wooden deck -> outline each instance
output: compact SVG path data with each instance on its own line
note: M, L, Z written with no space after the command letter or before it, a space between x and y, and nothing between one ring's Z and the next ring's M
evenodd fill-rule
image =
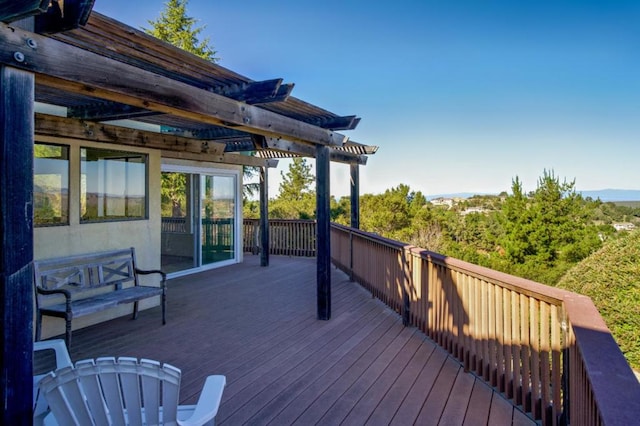
M183 370L181 397L182 403L194 403L206 375L225 374L228 382L217 419L217 425L261 424L284 425L312 425L460 424L479 425L535 424L532 420L472 375L464 371L459 363L415 329L403 327L399 316L337 270L333 270L332 284L333 300L331 321L316 320L315 259L272 257L269 268L260 268L257 256L247 256L243 264L169 280L167 325L161 326L159 308L142 311L137 321L121 318L74 332L71 353L73 360L102 356L133 356L155 359L175 365Z

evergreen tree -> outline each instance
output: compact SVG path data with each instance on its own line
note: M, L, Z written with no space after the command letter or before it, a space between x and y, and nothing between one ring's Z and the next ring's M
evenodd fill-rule
M601 245L597 227L593 225L593 204L585 201L575 190L575 182L560 181L553 172L545 170L538 182L536 190L527 196L523 193L521 184L518 178L513 181L512 194L507 197L499 216L504 232L500 245L504 250L505 258L501 266L494 264L495 268L541 282L553 285L572 265L586 257Z
M283 219L311 219L315 218L316 203L315 190L312 189L312 184L315 179L311 172L311 167L304 158L294 158L290 165L287 173L281 172L282 180L279 187L279 196L269 204L269 217Z
M294 159L290 165L287 173L281 172L282 180L279 187L279 198L290 201L297 201L302 200L305 194L314 193L311 186L315 179L311 172L311 167L304 158L299 157Z
M148 23L152 26L149 29L145 28L145 32L157 38L214 63L220 59L216 57L216 51L209 45L209 37L199 41L199 35L205 27L194 27L197 21L194 17L188 17L186 7L189 0L169 0L165 3L165 7L157 20L149 20Z

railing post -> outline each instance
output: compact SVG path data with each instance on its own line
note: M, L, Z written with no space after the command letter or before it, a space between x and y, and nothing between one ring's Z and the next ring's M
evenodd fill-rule
M407 257L407 247L403 247L401 253L401 257L403 272L402 295L403 293L403 307L402 311L403 325L406 326L410 326L410 290L410 281L411 277Z
M263 166L260 170L260 238L261 236L260 245L262 250L260 254L261 258L261 266L269 266L269 261L270 247L268 209L268 168Z
M562 409L558 420L558 424L563 425L569 425L571 420L570 417L570 375L571 363L568 320L566 311L563 305L561 327L562 331L562 339L564 346L562 350L562 370L561 385L563 394L562 397Z
M349 258L350 256L349 263L349 275L350 281L354 282L353 259L353 233L351 229L349 229Z

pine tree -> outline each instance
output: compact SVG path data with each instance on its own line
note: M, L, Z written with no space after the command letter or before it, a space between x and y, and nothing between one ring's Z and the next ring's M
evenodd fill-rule
M303 199L305 194L314 193L311 185L314 181L314 177L311 172L311 167L304 158L299 157L294 159L290 165L287 173L281 172L282 180L279 187L279 198L291 201L298 201Z
M216 57L216 51L210 46L208 37L200 41L199 36L202 31L205 27L194 27L198 19L188 16L186 8L189 0L169 0L165 3L165 7L157 20L149 20L150 28L144 28L145 32L157 38L214 63L220 59Z

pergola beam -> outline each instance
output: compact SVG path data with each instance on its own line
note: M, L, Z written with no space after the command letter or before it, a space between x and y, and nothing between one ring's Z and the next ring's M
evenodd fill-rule
M67 113L68 117L88 120L99 121L119 120L126 119L131 119L157 115L160 113L142 108L134 107L130 105L108 101L79 106L69 107Z
M236 86L232 87L214 88L213 92L238 101L244 102L248 104L260 104L285 101L289 96L294 86L293 84L282 84L282 79L275 79L248 83L240 87ZM99 121L130 119L158 115L162 113L142 108L134 107L130 105L109 101L104 101L80 106L70 107L68 110L68 116L71 117ZM210 139L213 137L204 137L200 135L196 137ZM234 130L222 128L222 130ZM320 127L327 128L325 125Z
M215 125L219 125L269 137L281 137L306 144L341 146L349 139L344 135L299 121L255 106L245 104L207 91L82 49L56 40L19 29L0 24L0 43L5 47L0 53L0 63L6 64L37 73L35 82L74 93L92 96ZM19 51L23 55L14 55Z
M268 166L270 160L251 156L225 153L225 144L213 141L208 141L186 138L117 126L42 114L38 113L35 117L35 131L38 136L61 138L69 138L155 149L161 150L161 156L168 158L174 158L259 167Z

